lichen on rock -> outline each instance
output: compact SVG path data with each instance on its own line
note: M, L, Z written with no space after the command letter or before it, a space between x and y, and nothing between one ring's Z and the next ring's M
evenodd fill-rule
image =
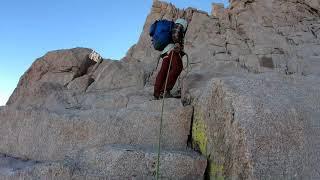
M207 155L207 141L208 141L206 129L207 129L205 122L203 121L203 117L201 113L199 112L194 112L194 117L192 127L192 140L193 146L195 149L199 149L202 154Z

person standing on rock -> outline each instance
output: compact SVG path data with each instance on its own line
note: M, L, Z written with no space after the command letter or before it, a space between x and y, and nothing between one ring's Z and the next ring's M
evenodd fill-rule
M183 69L183 65L182 58L185 55L184 50L184 37L187 29L188 23L185 19L178 19L174 22L165 20L161 20L157 21L151 25L150 32L149 34L152 38L152 44L156 50L162 51L160 57L163 59L161 68L156 78L154 89L154 99L173 97L170 92L173 88L179 76Z

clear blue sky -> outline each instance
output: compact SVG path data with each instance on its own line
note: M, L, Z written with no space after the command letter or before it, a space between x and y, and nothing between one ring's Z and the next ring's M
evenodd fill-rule
M67 0L9 0L1 2L0 13L0 105L4 105L10 95L16 86L20 77L29 67L35 59L44 55L47 51L66 48L81 47L87 47L95 49L106 58L119 59L123 57L128 49L137 41L142 30L146 17L150 10L152 4L152 0ZM165 0L174 4L180 8L185 8L191 6L209 12L211 11L211 2L218 2L227 4L228 0Z

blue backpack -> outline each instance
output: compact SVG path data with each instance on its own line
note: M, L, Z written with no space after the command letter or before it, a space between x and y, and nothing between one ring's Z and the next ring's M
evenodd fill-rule
M173 42L172 37L172 30L174 26L175 23L173 21L163 20L158 20L153 23L150 28L149 34L152 38L152 43L155 49L159 51L161 51L169 44Z

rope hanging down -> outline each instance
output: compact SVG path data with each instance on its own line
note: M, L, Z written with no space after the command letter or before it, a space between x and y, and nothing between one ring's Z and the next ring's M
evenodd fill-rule
M189 55L188 54L184 52L184 53L187 58L187 60L186 67L182 68L184 69L182 70L186 72L186 75L184 76L188 76L187 75L191 70L191 65L189 61ZM157 63L156 68L152 71L155 72L158 68L159 64L161 57L161 56L160 54L157 58Z
M158 146L157 163L156 175L156 179L159 180L159 178L160 170L159 172L160 166L160 159L161 143L162 133L163 119L164 105L166 92L168 79L169 74L171 65L172 63L172 59L175 51L172 51L171 57L170 59L168 71L166 77L165 85L163 94L161 110L160 123L159 133Z

